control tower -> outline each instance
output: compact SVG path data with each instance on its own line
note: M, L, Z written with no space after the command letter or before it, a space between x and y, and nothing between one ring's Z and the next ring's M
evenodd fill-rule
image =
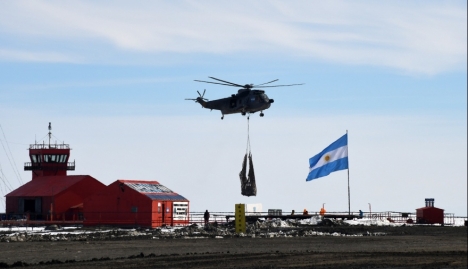
M39 177L48 176L66 176L68 170L75 171L75 161L71 162L68 162L70 154L70 148L68 144L51 144L52 129L50 121L48 127L49 131L48 134L49 140L48 144L43 143L41 144L31 144L29 148L29 154L31 162L26 162L24 166L24 171L32 171L32 180L33 180Z
M27 162L24 167L25 171L32 171L32 180L5 195L6 199L6 207L7 219L21 219L47 221L52 224L55 221L81 221L83 218L83 203L85 198L95 193L103 190L106 186L94 178L88 175L67 175L67 171L71 170L75 170L75 162L68 162L70 154L70 149L68 144L52 144L51 122L49 123L48 144L44 142L41 144L36 143L29 146L29 154L31 162Z

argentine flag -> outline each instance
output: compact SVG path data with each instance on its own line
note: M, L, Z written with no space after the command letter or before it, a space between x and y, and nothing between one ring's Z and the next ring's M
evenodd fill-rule
M347 133L326 148L320 153L309 159L309 173L306 181L310 181L317 178L326 176L333 172L341 170L348 169L348 158Z

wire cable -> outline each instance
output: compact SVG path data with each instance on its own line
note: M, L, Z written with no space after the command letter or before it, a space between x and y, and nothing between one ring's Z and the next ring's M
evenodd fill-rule
M23 184L23 182L20 174L16 166L16 164L12 154L4 132L2 127L0 123L0 131L1 129L5 142L6 146L7 144L8 152L6 150L3 142L0 142L7 156L7 158L11 165L15 175L22 186ZM9 151L9 155L8 153ZM10 157L11 155L11 159Z

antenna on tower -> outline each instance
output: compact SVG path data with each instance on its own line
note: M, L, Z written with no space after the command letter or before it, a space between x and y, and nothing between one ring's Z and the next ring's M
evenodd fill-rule
M48 131L49 129L48 137L49 135L49 149L50 147L51 133L52 127L51 126L51 122L49 122Z

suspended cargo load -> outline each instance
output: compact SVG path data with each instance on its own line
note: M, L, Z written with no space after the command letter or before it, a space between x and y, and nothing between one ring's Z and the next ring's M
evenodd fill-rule
M255 180L254 169L253 167L252 156L250 152L247 154L245 154L242 166L242 169L239 175L241 183L241 194L245 196L256 196L257 190ZM249 160L249 167L248 178L247 176L247 156Z
M247 154L245 154L242 165L242 169L239 174L239 176L241 184L241 188L242 194L243 194L244 187L247 181Z
M247 146L246 153L243 160L242 169L239 175L241 183L241 194L245 196L256 196L257 190L256 186L254 170L252 158L252 155L250 151L249 125L248 127L248 133ZM248 157L248 163L249 167L248 178L247 175L247 159Z

